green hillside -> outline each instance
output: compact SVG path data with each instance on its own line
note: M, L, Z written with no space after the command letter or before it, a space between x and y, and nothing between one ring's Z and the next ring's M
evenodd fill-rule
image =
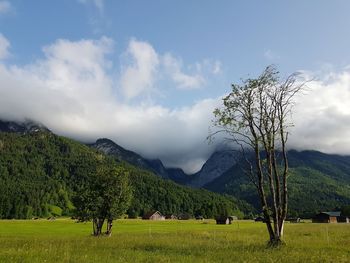
M137 216L154 209L159 210L163 213L181 213L200 214L207 217L211 217L224 212L242 215L238 207L248 210L248 206L231 198L226 197L203 190L193 190L162 179L148 172L139 169L125 163L117 163L105 155L84 145L69 139L57 136L47 131L39 131L25 134L9 133L0 133L0 218L20 218L43 217L54 215L71 215L75 212L72 200L76 187L84 182L94 171L98 162L106 160L113 165L121 165L126 166L130 174L131 185L133 186L134 198L128 212L130 216Z
M301 152L293 151L288 152L290 168L289 187L289 215L296 216L309 217L320 211L331 210L350 204L350 156L329 155L314 151L303 151ZM206 189L218 192L229 194L246 201L255 207L259 208L258 198L256 194L256 190L241 171L240 164L237 164L221 176L205 186Z

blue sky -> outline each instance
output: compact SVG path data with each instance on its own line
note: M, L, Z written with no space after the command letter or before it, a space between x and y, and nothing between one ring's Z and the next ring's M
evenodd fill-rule
M349 1L257 1L155 1L102 1L102 10L95 3L100 1L88 0L84 1L74 0L52 1L38 0L32 1L12 0L10 14L1 14L0 30L12 43L12 50L16 55L16 61L25 62L41 55L41 46L50 44L59 38L74 40L97 38L107 36L115 40L119 48L125 46L131 37L149 42L160 52L171 52L182 57L187 62L192 63L207 57L218 59L224 63L229 73L240 76L250 73L259 72L267 63L274 62L278 63L283 71L293 71L302 68L314 69L325 63L348 65L350 57L346 53L350 40L348 33L350 22L348 12L350 5ZM265 56L265 52L271 52L271 59Z
M317 116L320 120L312 135L308 133L310 123L304 118L294 117L301 128L295 131L296 138L292 146L301 149L306 148L338 153L349 153L350 143L347 138L349 112L346 108L350 92L347 88L350 60L350 26L350 1L325 1L319 0L299 1L181 1L155 0L149 1L69 0L53 1L0 0L0 79L2 102L0 117L18 119L31 118L45 123L57 133L86 141L91 141L104 136L112 138L117 142L150 158L161 158L168 166L180 166L189 171L197 170L214 148L205 142L212 110L219 102L219 98L229 91L230 84L248 76L255 76L270 64L276 64L283 75L301 70L308 76L316 80L311 85L313 93L302 101L303 109L307 108L313 121ZM328 132L328 120L338 120L332 126L342 127L341 131Z

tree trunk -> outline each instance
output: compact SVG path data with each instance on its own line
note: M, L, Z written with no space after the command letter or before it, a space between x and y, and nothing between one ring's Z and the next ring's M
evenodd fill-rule
M112 231L113 219L108 219L107 224L107 228L106 235L111 236L112 235Z
M94 218L93 221L93 235L96 236L100 236L102 233L102 229L105 219L103 218Z

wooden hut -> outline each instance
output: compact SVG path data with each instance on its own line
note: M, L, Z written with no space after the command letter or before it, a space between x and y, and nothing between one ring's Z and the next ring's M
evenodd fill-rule
M265 222L265 219L263 217L259 216L255 218L254 221L257 222Z
M227 224L225 225L231 224L234 219L234 217L232 216L220 216L216 218L216 224Z
M340 212L321 212L313 217L312 220L313 223L338 223L337 218L340 217Z
M167 214L166 216L165 214L165 219L176 220L177 218L177 216L172 214Z
M337 217L337 222L340 223L349 223L350 222L349 217L345 216L341 216Z
M165 217L158 211L152 211L150 212L145 214L142 218L142 219L147 220L165 220Z
M187 213L181 213L176 217L180 220L187 220L191 219L191 215Z

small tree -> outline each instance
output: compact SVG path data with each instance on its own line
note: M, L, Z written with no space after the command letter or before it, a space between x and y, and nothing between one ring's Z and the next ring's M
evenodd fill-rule
M272 66L268 66L258 78L244 80L241 85L233 84L231 93L223 98L223 107L215 109L214 113L215 117L214 124L219 129L210 136L223 132L228 135L228 139L238 145L246 164L244 170L257 190L270 239L269 244L276 247L282 243L283 229L287 213L288 201L288 189L287 185L288 173L288 164L286 144L288 139L288 128L292 125L289 118L293 104L293 98L302 88L304 84L297 81L298 74L292 74L282 82L279 77L279 72Z
M80 186L74 199L77 217L81 221L88 221L92 220L93 226L93 235L98 236L102 235L102 229L105 221L107 220L107 229L105 234L109 236L112 234L112 228L113 220L119 217L125 212L129 205L131 197L131 191L128 179L128 173L124 168L114 166L116 165L102 165L98 167L96 173L93 175L88 177L86 181Z

